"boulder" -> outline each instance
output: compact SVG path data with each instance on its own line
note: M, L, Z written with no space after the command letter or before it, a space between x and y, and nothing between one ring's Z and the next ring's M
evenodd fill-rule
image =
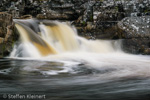
M13 17L9 14L4 12L0 12L0 56L7 56L10 52L12 50L13 44L15 40L15 39L14 36L15 38L14 31L14 24L12 18Z
M125 40L122 41L122 47L125 52L127 52L137 54L150 54L150 17L148 16L144 16L142 17L129 17L125 18L119 22L117 23L118 27L121 31L121 38Z
M150 16L144 16L142 17L127 17L122 20L118 23L118 27L122 30L125 32L123 33L122 33L124 37L121 37L126 39L137 38L150 38Z

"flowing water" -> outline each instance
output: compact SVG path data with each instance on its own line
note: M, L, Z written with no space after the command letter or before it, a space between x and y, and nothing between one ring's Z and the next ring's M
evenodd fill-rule
M19 34L20 34L20 38L9 57L4 58L0 60L0 99L4 99L4 94L6 94L6 99L11 99L20 100L19 96L14 96L16 95L26 96L24 99L32 99L26 97L30 94L41 95L46 95L40 99L43 100L96 100L94 99L101 100L150 100L150 56L137 55L133 55L125 53L121 50L121 40L88 40L81 37L77 35L76 29L72 27L66 23L62 23L54 21L42 21L30 19L31 20L15 20L17 29ZM37 100L40 98L35 98L33 99ZM13 97L9 95L10 93Z

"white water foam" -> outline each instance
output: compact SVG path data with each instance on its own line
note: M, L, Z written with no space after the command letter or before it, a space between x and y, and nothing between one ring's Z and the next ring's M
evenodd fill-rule
M39 50L31 43L27 42L23 43L21 42L19 46L16 46L12 52L10 57L15 59L32 60L37 60L45 62L45 61L62 63L65 65L61 65L62 70L50 70L52 69L46 70L40 69L38 68L44 65L34 66L27 66L23 68L23 70L30 71L38 70L44 75L58 75L62 73L76 73L73 68L75 67L79 67L79 63L84 65L84 67L94 69L101 71L113 70L108 73L104 74L98 74L97 78L99 77L105 79L115 79L119 78L138 77L150 77L150 56L134 55L124 53L121 49L121 42L120 40L116 41L112 40L88 40L79 36L78 37L71 27L61 24L57 22L56 25L52 26L47 26L43 24L39 24L40 30L41 30L39 36L37 33L38 37L39 37L51 46L55 48L55 49L58 53L54 55L50 53L50 54L46 56L42 56L39 51L43 52L41 47L41 50ZM63 29L61 28L65 28L67 31ZM69 36L66 34L70 34ZM65 35L65 37L63 36L61 35ZM48 27L50 28L45 28Z

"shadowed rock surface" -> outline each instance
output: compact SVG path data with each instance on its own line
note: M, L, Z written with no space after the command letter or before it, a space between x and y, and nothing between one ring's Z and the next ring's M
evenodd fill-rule
M8 55L11 50L12 50L13 44L15 41L16 40L15 37L18 37L14 34L13 30L14 32L14 24L12 20L12 16L10 14L2 12L0 12L0 54L1 56L5 56Z
M121 35L124 40L123 41L123 50L126 50L124 51L129 52L137 54L139 53L144 54L150 54L150 17L148 16L145 16L141 17L129 17L125 18L121 21L118 24L118 26L122 32Z

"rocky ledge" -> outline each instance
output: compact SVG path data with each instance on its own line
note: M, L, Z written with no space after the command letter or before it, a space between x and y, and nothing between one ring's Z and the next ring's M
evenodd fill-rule
M0 55L3 56L7 56L10 52L12 50L13 44L14 44L16 39L15 40L16 35L13 33L15 33L14 30L14 25L12 17L10 14L4 12L0 12Z

